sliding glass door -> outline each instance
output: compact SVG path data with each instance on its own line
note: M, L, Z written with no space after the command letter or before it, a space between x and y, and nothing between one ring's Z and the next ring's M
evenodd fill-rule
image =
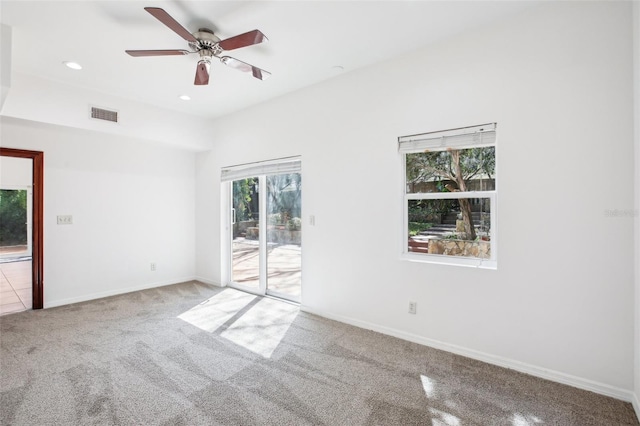
M299 159L289 159L281 161L260 163L223 169L222 179L229 196L228 233L229 261L228 285L257 294L267 294L293 301L299 302L301 295L301 242L302 238L301 177Z

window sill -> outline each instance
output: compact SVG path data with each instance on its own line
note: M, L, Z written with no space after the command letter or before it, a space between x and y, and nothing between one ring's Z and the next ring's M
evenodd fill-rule
M401 260L420 263L467 267L481 269L497 270L497 261L493 260L485 260L462 257L427 254L407 253L403 253L401 256Z

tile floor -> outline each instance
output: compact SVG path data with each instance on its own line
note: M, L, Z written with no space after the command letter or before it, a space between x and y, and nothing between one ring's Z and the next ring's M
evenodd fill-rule
M20 261L16 262L0 263L0 315L1 315L32 309L32 281L31 277L32 265L32 261Z

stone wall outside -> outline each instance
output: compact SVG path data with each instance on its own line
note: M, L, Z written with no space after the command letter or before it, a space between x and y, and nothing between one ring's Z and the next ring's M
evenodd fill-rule
M469 241L461 240L439 239L433 239L429 241L428 252L430 254L439 254L443 255L467 257L484 258L491 258L490 241Z

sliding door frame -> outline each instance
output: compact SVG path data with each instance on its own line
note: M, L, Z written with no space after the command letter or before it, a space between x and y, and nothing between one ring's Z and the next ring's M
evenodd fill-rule
M221 203L221 211L223 219L222 224L223 247L221 251L224 268L222 272L222 284L244 291L261 296L269 295L288 300L295 303L301 303L300 296L292 299L283 293L269 289L268 264L268 231L269 219L266 213L268 209L267 202L267 177L274 175L292 173L301 173L301 157L297 156L261 162L245 164L222 169L221 200L227 200ZM257 288L234 281L233 266L233 226L234 222L233 213L233 183L236 179L258 178L259 229L258 234L259 241L258 268L259 279Z
M266 177L262 175L260 176L250 176L258 179L258 187L262 189L258 191L259 220L258 241L258 288L246 285L234 280L233 271L233 181L226 182L228 194L228 212L227 217L229 230L225 238L229 253L227 265L229 273L228 278L228 286L257 295L266 295L267 291L267 279L266 275L267 271L266 259L267 237L267 224L262 225L267 216L262 214L264 205L266 210Z

